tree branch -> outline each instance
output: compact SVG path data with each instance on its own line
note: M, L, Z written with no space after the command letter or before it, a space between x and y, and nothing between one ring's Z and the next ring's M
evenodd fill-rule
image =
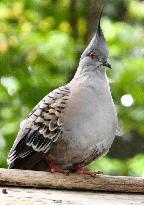
M67 176L63 174L58 174L40 171L19 170L5 169L0 169L0 186L18 186L27 187L48 188L52 188L76 190L90 190L120 192L135 192L144 193L144 177L136 177L116 176L112 176L100 175L94 178L93 177L76 174L71 174Z

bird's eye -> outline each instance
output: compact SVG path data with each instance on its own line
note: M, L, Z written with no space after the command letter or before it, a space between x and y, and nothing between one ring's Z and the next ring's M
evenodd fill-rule
M89 58L90 56L92 60L94 60L98 57L97 56L95 51L93 51L89 54Z

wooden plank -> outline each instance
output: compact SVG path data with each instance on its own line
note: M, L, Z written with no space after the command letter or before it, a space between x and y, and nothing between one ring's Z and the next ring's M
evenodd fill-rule
M4 194L1 187L0 188L0 204L3 205L31 205L29 204L38 205L42 205L46 204L51 205L89 205L87 204L93 205L97 205L95 204L102 205L133 205L143 205L144 203L144 195L140 194L112 193L98 192L78 191L58 190L42 189L26 188L4 187L2 187L6 189L6 194Z
M0 169L0 185L7 186L7 185L12 186L32 187L43 188L51 188L68 189L85 190L106 191L127 192L135 192L144 193L144 177L136 177L116 176L112 176L100 175L94 178L89 176L82 175L76 174L70 174L69 176L62 174L45 172L41 171L20 170L4 169Z

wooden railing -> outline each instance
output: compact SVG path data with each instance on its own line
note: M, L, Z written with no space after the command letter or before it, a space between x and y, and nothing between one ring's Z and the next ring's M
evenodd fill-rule
M118 205L144 205L144 178L142 177L111 176L101 175L94 178L87 176L76 174L71 174L67 176L63 174L54 174L46 172L16 170L0 169L0 205L59 205Z
M0 169L0 186L15 186L24 187L45 188L55 188L59 189L80 190L92 190L97 191L118 192L135 192L144 193L144 177L139 177L115 176L99 175L94 178L90 176L88 176L77 174L69 174L68 176L63 174L52 173L40 171L19 170L5 169Z

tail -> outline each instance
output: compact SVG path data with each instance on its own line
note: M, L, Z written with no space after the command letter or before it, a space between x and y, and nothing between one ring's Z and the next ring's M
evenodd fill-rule
M8 157L8 166L9 164L8 168L11 169L17 169L30 170L34 170L34 168L44 157L43 153L33 151L23 158L22 157L18 157L12 160L10 160L12 159Z

